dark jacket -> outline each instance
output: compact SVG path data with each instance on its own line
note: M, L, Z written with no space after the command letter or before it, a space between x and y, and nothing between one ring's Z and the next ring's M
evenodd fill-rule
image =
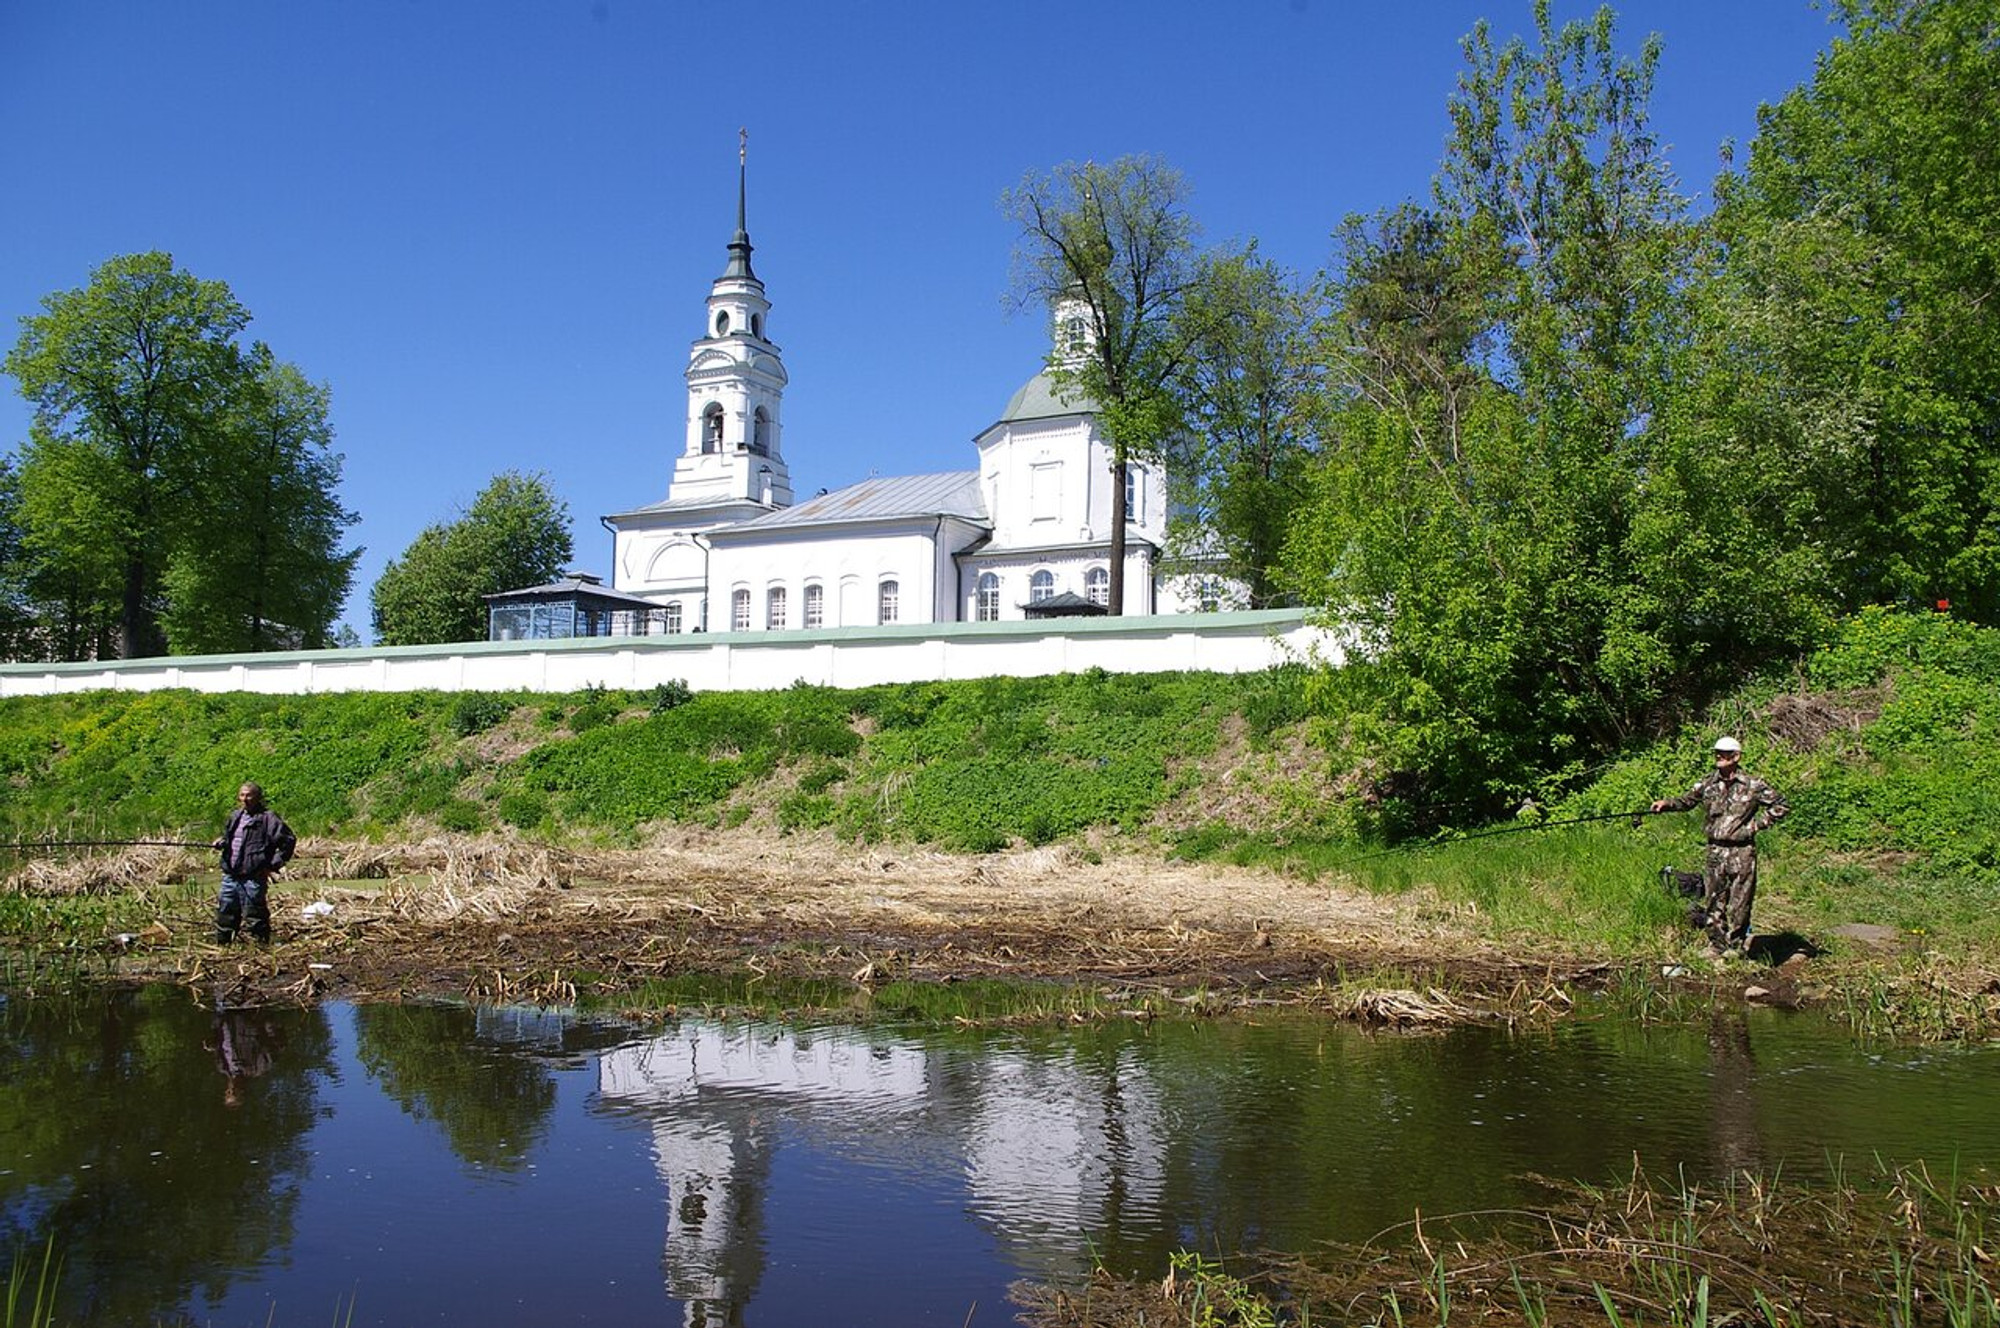
M260 878L283 867L292 857L296 848L296 836L276 813L268 810L250 814L238 809L229 816L219 841L223 871L238 878ZM230 856L238 825L247 815L249 820L239 860L232 862Z

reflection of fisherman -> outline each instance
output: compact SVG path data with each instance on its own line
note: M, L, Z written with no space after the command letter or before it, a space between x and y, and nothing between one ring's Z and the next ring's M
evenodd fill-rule
M248 781L239 788L237 808L228 819L222 833L211 845L222 854L222 880L216 917L217 943L230 944L242 924L254 940L267 942L272 938L267 896L269 879L290 860L297 844L294 834L275 813L265 809L261 787Z
M1762 1171L1763 1159L1756 1107L1755 1064L1749 1026L1741 1009L1712 1018L1707 1034L1711 1128L1711 1149L1715 1175L1726 1177Z
M1755 835L1786 815L1790 807L1767 783L1740 772L1741 745L1736 738L1720 737L1713 748L1717 767L1684 794L1650 804L1653 812L1686 810L1700 804L1704 809L1707 846L1704 868L1704 913L1712 948L1717 954L1742 953L1748 945L1756 882Z
M212 1039L205 1044L214 1054L218 1070L225 1078L224 1103L232 1107L240 1104L246 1080L262 1076L273 1066L276 1029L267 1016L255 1010L218 1010Z

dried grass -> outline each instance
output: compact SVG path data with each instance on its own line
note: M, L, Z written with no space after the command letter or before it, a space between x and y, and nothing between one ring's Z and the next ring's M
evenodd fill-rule
M208 864L211 857L204 851L158 846L132 846L112 851L58 859L31 859L22 863L0 883L0 890L16 893L57 896L114 894L181 881Z
M1481 1013L1434 987L1423 992L1407 989L1370 989L1354 993L1345 1012L1363 1022L1398 1027L1448 1027L1472 1022L1482 1017Z
M1887 687L1844 693L1797 693L1778 696L1766 708L1765 725L1773 737L1801 754L1815 750L1832 734L1840 732L1858 734L1865 725L1880 716L1887 695Z

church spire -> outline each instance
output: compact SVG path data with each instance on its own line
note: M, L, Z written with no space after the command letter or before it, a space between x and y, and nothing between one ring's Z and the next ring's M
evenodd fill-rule
M758 280L752 269L750 259L752 248L747 231L746 218L747 128L740 128L739 133L739 187L736 228L734 236L728 247L730 255L729 262L719 280L741 279L754 282Z

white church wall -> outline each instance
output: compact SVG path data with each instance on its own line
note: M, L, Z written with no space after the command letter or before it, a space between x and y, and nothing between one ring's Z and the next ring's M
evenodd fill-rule
M1325 629L1309 624L1300 609L1256 612L1139 616L1024 623L963 623L798 632L699 633L670 637L579 638L541 642L477 642L448 645L59 664L0 664L0 696L172 688L278 694L425 690L576 691L588 685L640 689L679 679L698 691L779 689L800 680L837 687L993 676L1034 676L1099 667L1121 673L1190 670L1248 672L1311 657L1338 662L1338 649Z
M787 630L803 629L808 587L820 586L824 597L824 627L877 627L884 582L896 582L897 623L950 621L956 608L956 574L950 554L976 537L977 529L966 523L932 518L859 534L851 530L810 527L796 531L768 530L753 544L735 544L726 537L716 543L709 567L711 628L734 631L733 594L740 589L751 592L751 632L766 630L769 591L775 586L786 589Z

